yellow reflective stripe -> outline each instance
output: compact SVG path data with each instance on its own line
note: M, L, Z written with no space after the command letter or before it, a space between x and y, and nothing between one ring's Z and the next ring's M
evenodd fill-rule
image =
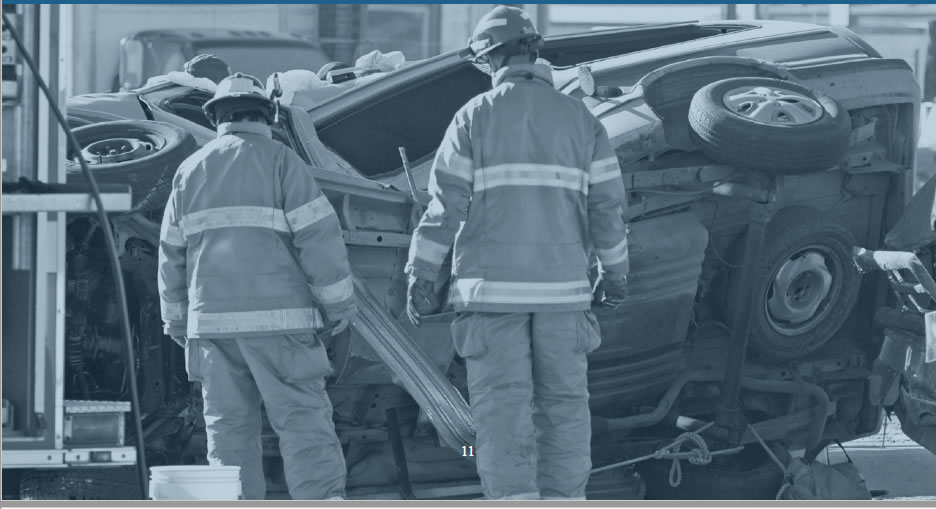
M160 239L167 244L177 247L186 247L186 242L181 228L177 226L171 225L168 221L164 221L161 228Z
M208 333L233 333L275 331L299 329L318 328L323 327L323 321L317 309L313 308L295 308L258 311L207 313L205 312L191 312L188 328L189 334Z
M450 249L450 247L429 239L422 235L416 236L415 251L415 257L419 259L434 265L438 265L443 262Z
M164 320L181 320L186 318L188 302L170 303L161 300L160 303L161 315Z
M626 236L620 243L613 247L604 249L595 248L595 252L602 264L607 266L614 265L621 263L628 259L628 242Z
M616 157L609 157L592 162L589 179L592 185L612 180L621 177L620 168Z
M323 195L287 213L286 216L287 221L293 231L299 231L329 216L334 214L334 210L326 197Z
M441 156L434 169L441 172L469 182L472 182L473 172L473 163L471 159L456 153L453 153L448 156L447 161L445 156Z
M478 192L502 186L531 186L558 187L587 193L588 176L582 169L556 165L532 164L503 164L480 169L475 172L473 191Z
M313 294L318 301L324 304L332 304L339 303L353 296L353 284L351 275L339 281L329 285L318 286L312 285L312 290Z
M570 282L546 283L510 282L487 281L476 278L471 279L456 279L451 294L452 302L465 303L533 304L572 304L592 301L591 289L587 280Z
M256 227L267 228L284 232L290 232L285 213L281 210L270 207L250 206L232 206L207 209L185 215L180 221L184 234L188 236L212 229L231 227Z

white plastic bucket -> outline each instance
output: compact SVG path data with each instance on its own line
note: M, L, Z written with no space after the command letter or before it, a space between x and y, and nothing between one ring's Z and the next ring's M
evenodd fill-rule
M220 466L187 465L183 466L166 466L150 467L150 473L149 498L153 500L240 500L242 495L239 466Z

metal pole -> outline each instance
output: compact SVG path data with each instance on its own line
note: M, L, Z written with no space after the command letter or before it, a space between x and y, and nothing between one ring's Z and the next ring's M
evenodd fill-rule
M733 296L738 302L749 303L739 308L732 327L732 347L729 352L726 370L721 392L721 399L715 428L711 431L716 437L731 444L740 443L746 423L740 408L741 379L749 342L751 323L754 310L751 304L753 294L752 281L757 271L757 267L761 260L767 224L773 215L774 207L772 201L765 204L756 203L752 205L751 217L746 236L743 265L740 276L744 283L741 287L741 295Z

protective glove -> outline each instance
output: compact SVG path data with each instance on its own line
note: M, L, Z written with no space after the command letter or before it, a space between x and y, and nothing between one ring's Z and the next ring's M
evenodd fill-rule
M183 348L185 348L187 342L187 338L184 336L171 336L172 340L177 343L177 344Z
M619 307L626 301L629 296L628 280L626 275L617 276L605 275L601 281L601 287L604 294L600 304L604 307L615 309Z
M440 306L435 290L435 286L434 282L414 277L410 277L407 293L407 314L410 321L414 326L419 327L421 323L421 316L432 313L438 310Z
M334 324L331 328L331 335L332 337L336 336L340 334L345 330L346 330L350 323L350 319L341 319L334 323Z

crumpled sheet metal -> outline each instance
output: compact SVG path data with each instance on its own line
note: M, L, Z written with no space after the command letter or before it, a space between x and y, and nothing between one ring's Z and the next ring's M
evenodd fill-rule
M460 452L463 446L473 445L475 441L475 432L467 402L432 361L406 333L400 325L386 310L358 274L353 276L355 293L358 300L359 311L352 324L355 328L393 372L399 384L403 386L425 412L435 428L442 443Z

